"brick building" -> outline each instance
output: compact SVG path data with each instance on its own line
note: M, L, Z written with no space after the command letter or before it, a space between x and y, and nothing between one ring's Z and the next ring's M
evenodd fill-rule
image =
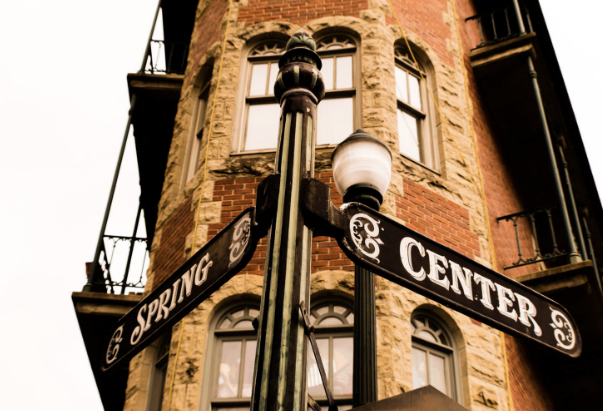
M585 349L578 360L570 360L503 333L383 279L376 279L378 391L380 400L430 384L470 410L536 410L595 409L603 360L598 348L603 339L603 297L597 260L602 261L603 210L538 0L305 0L162 0L163 40L150 39L142 69L128 77L141 189L150 260L143 292L149 293L244 209L255 204L257 184L273 172L278 131L279 107L272 90L278 68L277 62L290 35L302 28L315 38L327 91L319 108L314 177L330 185L335 204L343 204L334 184L330 158L335 146L357 128L363 128L388 145L393 154L392 181L380 211L417 231L560 302L572 313L580 328ZM266 251L264 239L246 268L199 306L180 323L109 378L96 371L97 358L109 327L143 297L139 294L121 294L121 273L109 272L107 252L100 246L85 289L72 296L103 404L109 410L248 410L256 339L251 321L259 314ZM333 393L341 409L351 409L354 266L330 237L315 237L312 255L311 312ZM325 405L316 364L308 361L307 391Z

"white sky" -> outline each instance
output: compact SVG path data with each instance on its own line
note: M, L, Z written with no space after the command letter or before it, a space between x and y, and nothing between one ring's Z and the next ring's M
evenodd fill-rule
M85 282L84 263L92 259L129 106L126 75L139 69L156 5L154 0L107 0L100 2L57 0L3 1L0 16L1 61L0 70L0 185L3 189L0 204L0 257L4 267L0 275L0 349L0 410L102 410L69 295L81 289ZM603 111L603 85L599 80L603 57L599 36L601 5L591 0L541 0L556 50L598 185L603 188L603 162L595 158L603 147L598 121ZM137 173L131 146L124 165L125 175L117 195L116 214L110 222L109 233L130 235L138 196Z

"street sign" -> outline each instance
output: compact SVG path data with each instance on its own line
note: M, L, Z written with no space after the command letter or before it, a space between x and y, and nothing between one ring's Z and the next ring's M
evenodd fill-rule
M255 207L247 209L235 219L129 312L118 321L115 325L102 360L101 370L106 371L131 358L149 344L163 332L173 326L243 268L252 257L259 239L252 228L255 217Z
M572 357L579 357L582 348L580 335L575 323L568 312L556 302L509 278L488 268L457 252L434 241L367 207L357 203L343 205L341 210L343 217L336 224L344 230L337 238L341 248L353 262L395 283L441 303L470 317L510 334L523 336Z

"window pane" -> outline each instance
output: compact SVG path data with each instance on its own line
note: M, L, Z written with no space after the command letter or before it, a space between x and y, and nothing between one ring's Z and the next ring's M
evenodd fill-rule
M353 388L353 338L349 337L344 338L334 338L333 341L333 392L334 395L351 395Z
M400 143L400 152L420 162L420 153L418 135L417 119L398 109L398 131Z
M395 69L396 93L397 98L402 101L408 103L408 99L407 80L406 78L407 74L404 70L396 66Z
M423 330L417 334L417 335L422 338L429 341L433 342L437 342L436 337L435 339L434 335L427 331Z
M279 72L278 63L271 63L270 68L270 74L267 94L269 95L273 95L274 93L274 85Z
M241 347L242 341L229 341L227 342L223 342L222 347L221 364L220 362L218 389L217 398L228 398L237 397L238 393L238 387Z
M333 75L334 69L333 62L333 58L323 58L322 61L322 67L321 71L325 85L325 90L333 90ZM319 106L320 108L320 103Z
M339 318L335 317L327 317L321 321L319 325L321 326L334 325L342 325L343 323Z
M253 328L252 322L248 320L244 320L237 323L233 328L238 329L248 329Z
M353 313L349 314L346 318L346 320L347 320L349 324L353 324L354 322L354 314Z
M224 329L230 328L229 327L231 323L231 322L228 318L224 320L219 328Z
M254 317L258 317L259 315L259 310L253 309L249 309L249 316Z
M325 397L325 394L316 360L310 344L308 344L308 357L307 380L308 393L314 397ZM325 371L328 376L329 352L329 339L317 339L317 343Z
M420 92L419 79L411 75L408 76L409 82L410 100L410 104L417 109L421 110L422 106Z
M251 96L262 96L266 94L266 84L268 72L268 64L253 64L252 69L251 82L249 94Z
M245 150L275 149L277 147L279 119L280 115L280 108L279 104L264 104L262 105L253 105L249 106L247 125L247 129L245 145Z
M352 56L346 56L337 58L336 83L337 89L341 89L352 88Z
M240 310L231 314L233 318L237 318L243 316L245 311L246 310Z
M245 359L242 392L242 397L246 398L251 396L252 390L254 367L257 341L247 341L245 349Z
M445 361L442 357L429 353L429 383L444 394L447 394L446 382L445 369Z
M326 314L329 310L329 306L324 306L316 310L316 313L320 315L322 315Z
M426 356L426 352L415 347L412 347L412 357L413 379L413 388L419 388L427 385L427 371Z
M218 407L214 408L214 409L222 411L249 411L250 409L249 405L248 407L235 407L237 408L229 407Z
M353 132L353 98L349 98L327 99L323 100L318 106L318 128L317 145L332 144L338 144Z
M335 313L344 314L347 310L347 308L342 306L334 306L334 311Z

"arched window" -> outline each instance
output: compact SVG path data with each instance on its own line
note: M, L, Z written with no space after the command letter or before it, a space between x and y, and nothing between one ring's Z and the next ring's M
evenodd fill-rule
M455 362L456 353L455 346L450 334L439 320L432 316L424 313L419 313L412 316L411 320L412 338L412 354L413 388L419 388L426 385L430 385L457 401L458 385L456 381Z
M194 89L193 93L195 94L191 122L183 167L183 172L182 187L194 177L198 167L200 151L202 147L202 141L205 134L205 126L206 112L209 95L213 66L205 69L205 73L199 86Z
M433 137L435 133L432 129L431 103L428 95L426 82L428 78L428 74L422 66L415 63L408 49L399 47L395 51L395 77L397 104L397 116L400 153L416 161L435 168L435 151Z
M310 322L315 328L315 335L331 391L341 411L350 409L352 404L353 374L353 330L354 316L352 308L344 301L322 301L312 307L310 314ZM327 405L326 397L315 358L310 346L308 344L307 392L321 405Z
M171 333L166 334L160 340L155 353L150 386L148 411L160 411L162 405L164 389L168 363L171 339Z
M317 52L322 60L322 67L321 71L325 84L325 96L318 106L318 116L317 145L334 145L338 144L360 126L356 100L357 100L357 85L359 74L356 69L356 43L350 38L344 35L338 34L325 37L317 42Z
M249 55L245 74L245 105L241 124L240 137L234 148L234 152L260 151L275 150L278 142L278 128L280 113L280 107L274 96L273 88L279 71L278 61L285 48L285 41L269 41L261 44L252 49Z
M256 333L251 322L259 316L259 307L253 304L232 306L220 316L213 329L213 335L215 339L211 348L211 356L207 357L212 362L210 376L210 390L208 394L211 404L209 410L249 410L252 391L256 346Z

